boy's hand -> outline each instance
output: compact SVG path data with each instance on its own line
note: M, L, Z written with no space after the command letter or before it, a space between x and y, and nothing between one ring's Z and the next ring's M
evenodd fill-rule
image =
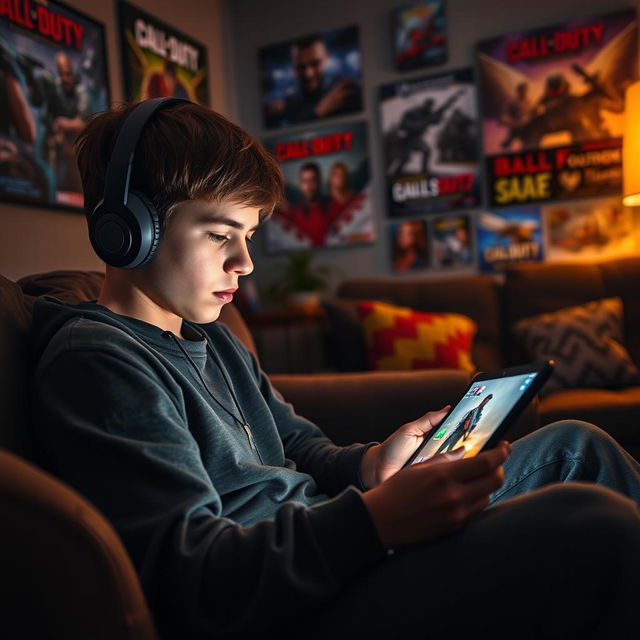
M423 441L426 434L433 428L437 427L442 421L450 409L450 404L437 411L431 411L416 420L402 426L379 445L374 445L367 450L361 462L361 475L364 485L368 488L372 488L383 482L401 469L408 459ZM452 455L446 454L450 460Z
M480 453L474 457L437 464L428 461L405 468L363 495L363 500L369 511L383 545L388 548L418 542L457 530L474 514L483 510L488 504L490 494L498 489L504 482L504 472L502 466L510 450L508 443L502 441L496 448Z

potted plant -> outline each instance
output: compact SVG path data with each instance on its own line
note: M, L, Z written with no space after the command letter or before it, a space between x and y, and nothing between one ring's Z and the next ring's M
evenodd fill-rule
M271 298L290 308L301 309L308 312L314 311L319 307L320 293L328 288L328 277L332 269L329 265L312 265L314 254L311 250L305 250L289 253L285 262L277 265L278 279L268 288L268 293Z

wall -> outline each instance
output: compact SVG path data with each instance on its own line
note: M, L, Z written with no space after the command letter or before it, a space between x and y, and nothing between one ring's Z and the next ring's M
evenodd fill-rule
M87 238L85 218L83 214L11 204L0 203L0 274L13 279L29 274L56 269L103 269L103 265L93 252ZM206 45L211 81L211 94L213 109L229 114L230 105L227 88L230 63L227 54L229 50L226 8L224 0L190 0L180 3L178 11L174 0L135 0L134 4ZM65 2L104 24L107 42L108 64L112 101L122 101L122 90L115 1L93 0L67 0Z
M587 5L581 0L446 0L449 34L449 59L444 65L401 74L393 70L390 20L392 8L403 4L402 0L325 0L318 2L295 0L281 0L269 3L269 11L263 11L265 3L259 0L229 0L235 68L235 94L238 122L259 137L273 134L273 130L266 131L261 128L257 52L260 46L290 39L316 30L320 31L355 23L360 24L360 30L365 96L365 114L352 114L342 120L364 117L369 121L369 138L379 237L374 246L320 250L316 261L332 263L349 276L372 275L390 275L387 239L387 219L384 207L384 176L376 96L379 85L403 78L418 77L430 72L457 68L473 64L473 46L479 40L513 31L560 22L579 16L594 15L639 5L638 0L593 0ZM257 279L259 285L269 280L278 257L265 256L259 247L255 255ZM331 119L325 122L338 123L341 119Z

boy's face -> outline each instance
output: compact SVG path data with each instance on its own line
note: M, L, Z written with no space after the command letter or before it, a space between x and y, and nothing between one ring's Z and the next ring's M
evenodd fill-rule
M156 305L158 314L173 315L197 323L213 322L217 319L224 304L230 302L238 285L239 277L253 272L253 265L247 246L259 223L259 209L230 202L212 202L204 200L194 200L180 203L169 217L160 242L157 254L149 264L137 269L136 278L152 304Z

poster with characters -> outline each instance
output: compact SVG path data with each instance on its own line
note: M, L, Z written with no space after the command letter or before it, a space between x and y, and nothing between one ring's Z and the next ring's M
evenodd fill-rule
M375 239L375 234L367 140L367 127L365 122L353 122L266 139L264 145L279 162L285 175L285 198L272 218L265 227L266 247L268 253L306 248L336 247L370 242Z
M475 87L472 69L464 69L381 86L379 91L381 124L385 154L388 212L391 217L445 211L478 205L481 198L478 155L478 122Z
M508 264L519 262L535 262L544 260L543 239L540 208L535 206L524 207L488 212L482 212L478 213L476 228L477 232L478 264L480 271L489 273L498 272Z
M265 128L278 128L361 111L363 106L361 59L359 44L359 30L356 24L347 27L309 34L293 40L263 47L259 51L263 122Z
M110 103L106 64L105 38L103 25L59 2L38 2L34 0L0 3L0 146L0 197L4 200L81 210L83 206L83 196L73 145L92 113L106 109Z
M638 237L639 231L634 223L633 209L623 206L619 197L602 199L556 203L543 206L542 211L545 235L546 257L547 261L596 261L635 253L638 247Z
M638 78L637 19L635 10L624 10L602 16L574 20L566 23L491 39L477 44L477 54L488 204L492 207L588 197L620 193L622 186L621 154L625 88Z
M403 220L391 224L389 230L390 234L391 260L392 270L397 273L426 269L429 265L427 234L427 226L425 220Z
M432 219L432 246L431 251L434 267L443 269L464 268L472 267L474 260L474 255L470 214L462 214L458 215L438 216Z
M427 2L415 2L397 7L393 12L394 46L394 56L395 66L398 71L405 71L443 63L447 57L447 39L444 0L432 0Z
M127 2L120 0L118 7L121 53L123 66L124 92L126 101L137 102L147 98L170 97L184 98L203 105L209 105L209 77L207 61L207 51L205 46L167 24Z

